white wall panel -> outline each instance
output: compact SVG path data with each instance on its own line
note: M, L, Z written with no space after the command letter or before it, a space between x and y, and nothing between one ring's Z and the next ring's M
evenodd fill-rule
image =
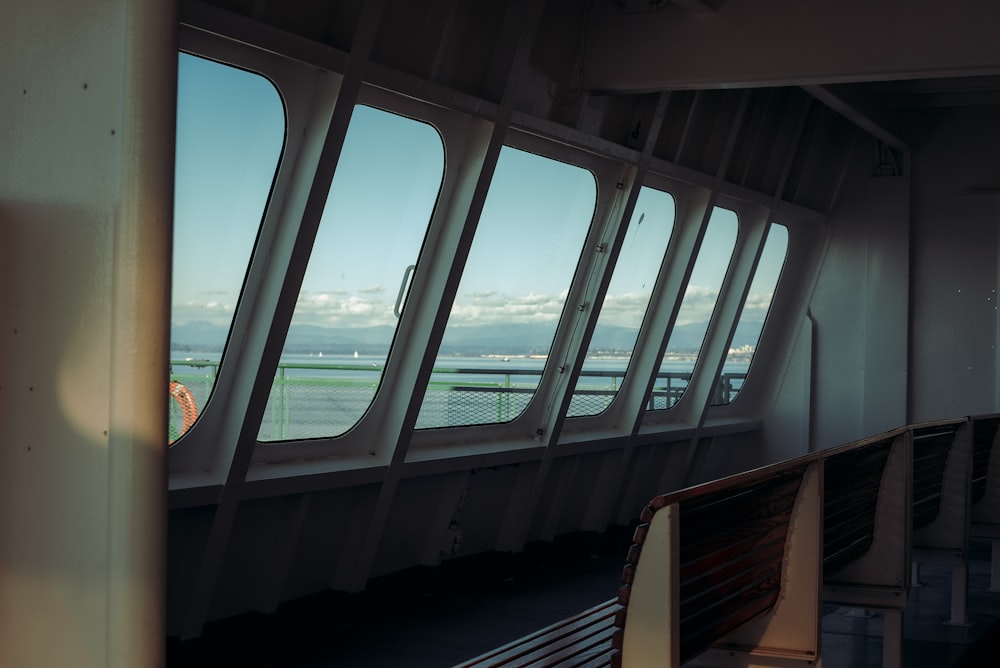
M909 185L904 177L872 177L872 151L863 150L875 140L861 141L843 190L841 203L830 219L830 244L809 308L815 324L813 335L812 418L813 448L830 447L906 423L906 352L907 348Z
M1000 222L1000 137L995 109L986 108L947 115L914 158L913 319L912 419L924 420L996 411L997 275L998 226Z
M168 277L172 199L176 53L174 3L156 0L75 2L46 0L30 3L6 3L0 10L0 119L0 286L0 422L3 434L0 467L0 666L155 666L163 661L163 564L165 557L165 483Z

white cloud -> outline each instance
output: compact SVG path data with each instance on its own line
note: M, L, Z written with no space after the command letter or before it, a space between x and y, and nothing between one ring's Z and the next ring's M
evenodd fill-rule
M342 290L300 293L293 322L328 327L365 327L381 325L395 326L397 320L393 312L393 302L384 299L384 286L375 284L352 295ZM520 296L512 296L493 290L466 294L453 306L449 322L453 325L468 325L554 322L561 316L565 299L565 291L560 295L532 293ZM196 299L174 304L172 314L173 322L207 321L228 328L233 318L236 303L218 298L219 292L206 293ZM635 327L640 325L648 304L648 292L606 295L602 310L602 324ZM678 325L705 322L710 318L718 296L717 291L690 285L685 294L683 307L678 317ZM771 293L750 295L744 308L744 318L763 320L771 301Z
M189 300L182 303L174 303L172 307L171 321L180 324L190 322L203 321L228 328L232 321L235 307L235 303L215 300Z
M379 299L367 296L347 295L341 292L326 292L322 293L302 293L297 303L293 320L297 324L308 324L326 327L363 327L379 325L394 325L396 321L391 305ZM370 292L378 295L377 289Z
M772 301L773 293L759 293L749 295L743 309L743 317L752 320L763 320L766 316Z
M649 293L627 293L615 295L610 294L606 295L601 310L601 323L605 325L633 327L638 327L641 323L648 305Z
M558 319L562 311L563 300L551 295L532 293L518 297L514 297L495 291L485 291L465 295L458 299L452 309L449 324L453 326L516 323L552 322Z
M718 297L718 291L693 285L689 285L686 290L676 324L683 325L706 322L710 319Z

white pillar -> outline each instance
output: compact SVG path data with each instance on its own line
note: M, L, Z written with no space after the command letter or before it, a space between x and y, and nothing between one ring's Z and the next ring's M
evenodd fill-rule
M0 323L0 666L155 666L163 663L167 374L174 123L176 86L176 7L170 0L40 0L0 5Z

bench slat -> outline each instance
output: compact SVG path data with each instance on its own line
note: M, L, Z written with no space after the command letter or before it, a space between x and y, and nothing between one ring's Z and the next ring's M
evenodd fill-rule
M730 562L711 571L697 574L688 581L681 577L680 588L680 595L682 599L693 599L700 595L713 595L715 589L721 587L735 579L746 570L746 564L742 562ZM781 559L785 544L783 532L777 530L773 532L775 538L766 543L754 548L753 559L758 562L770 563Z
M780 550L761 556L755 567L751 561L740 563L738 572L730 579L719 584L708 581L695 596L682 596L679 609L681 636L695 646L706 647L723 634L746 623L774 607L780 594L783 548L783 542Z
M681 603L680 638L680 653L682 662L700 653L721 637L768 612L774 607L780 592L781 562L766 565L747 575L742 587L706 606L700 606L694 615L685 614L684 603Z
M689 581L701 574L704 574L740 558L746 559L755 546L768 545L774 542L784 542L790 508L780 516L760 519L757 525L741 527L739 531L721 533L719 540L703 543L706 550L699 555L685 554L682 548L682 561L680 567L680 578L682 582ZM686 561L683 556L689 557Z
M611 599L594 607L488 652L467 662L460 664L460 668L467 668L506 665L524 666L541 659L591 635L601 635L597 642L602 643L601 651L609 655L611 651L611 638L614 628L615 616L618 610L617 599Z
M913 516L912 525L914 530L929 526L936 518L940 508L941 494L944 473L953 440L958 427L936 428L925 431L914 431L913 480Z
M799 480L782 477L763 482L750 488L741 490L729 498L717 498L719 494L712 495L704 500L698 499L681 505L681 573L700 555L713 555L724 549L736 539L787 523L787 519L794 506L799 484Z
M573 668L590 663L603 656L603 665L609 665L612 648L612 637L614 630L612 614L600 628L592 628L586 633L575 634L567 637L562 645L543 648L519 661L517 665L527 668L546 668L556 666L563 668Z
M824 579L826 580L869 550L873 541L879 492L886 464L892 445L892 438L862 448L835 455L825 460L824 525Z
M973 457L972 490L971 504L974 505L983 499L986 493L989 458L1000 422L1000 417L977 419L973 424Z

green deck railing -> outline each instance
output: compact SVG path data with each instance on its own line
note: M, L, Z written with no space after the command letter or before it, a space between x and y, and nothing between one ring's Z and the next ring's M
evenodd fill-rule
M346 432L357 423L371 404L382 377L382 365L281 362L277 368L258 436L261 441L272 441L335 436ZM521 414L534 394L543 370L535 369L442 367L434 368L417 422L417 428L445 427L508 422ZM570 417L600 414L610 405L624 376L624 370L585 370L574 393L567 413ZM181 383L190 391L200 411L205 408L217 378L219 362L204 360L172 360L171 380ZM686 391L690 376L689 372L659 372L646 408L654 410L671 408ZM712 404L728 403L741 389L745 373L723 373ZM170 442L183 433L183 416L177 402L171 400Z

